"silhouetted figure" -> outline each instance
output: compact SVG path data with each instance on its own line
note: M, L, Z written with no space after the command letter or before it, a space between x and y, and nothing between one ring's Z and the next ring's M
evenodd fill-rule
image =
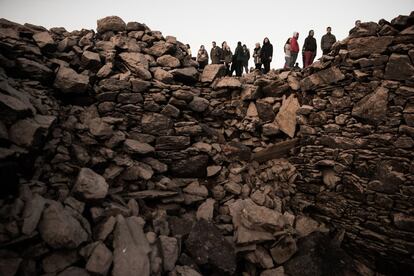
M235 55L235 66L236 76L240 76L242 75L243 63L244 57L243 52L243 48L241 42L239 41L235 50L234 57Z
M290 45L291 38L288 38L288 39L285 44L284 47L285 59L285 63L284 68L291 68L290 63L291 56Z
M201 45L197 55L197 60L199 64L199 69L203 70L204 68L208 63L208 54L204 47L204 45Z
M264 69L263 73L265 74L269 72L270 70L270 64L272 60L273 52L273 46L270 42L268 38L266 37L263 42L263 45L261 51L261 60L264 67Z
M255 69L261 70L261 68L262 64L260 54L261 56L261 50L260 43L256 43L255 46L253 54L254 61L255 65Z
M305 68L312 64L314 59L316 55L317 49L316 39L312 36L314 36L314 31L310 29L308 37L306 38L303 46L304 56L304 68Z
M245 70L246 75L249 71L248 70L248 62L250 58L250 52L246 45L244 43L243 48L243 67Z
M210 52L210 57L213 65L214 64L220 64L221 62L220 63L222 52L221 48L217 46L215 41L213 41L212 44L212 48Z
M189 44L186 44L186 49L187 47L186 51L188 56L192 57L192 54L191 49Z
M323 55L327 55L331 50L332 46L336 41L336 37L332 34L331 33L331 27L327 27L327 32L323 37L322 35L321 43L321 47L323 54Z
M294 31L293 36L291 39L290 46L291 56L290 63L290 67L293 67L297 59L299 51L299 47L298 43L299 33Z

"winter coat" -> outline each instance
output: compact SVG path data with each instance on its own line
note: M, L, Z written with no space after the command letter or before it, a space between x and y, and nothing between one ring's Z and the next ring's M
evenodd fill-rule
M308 36L305 40L303 47L303 51L317 52L317 48L316 39L314 37Z
M334 35L330 34L324 34L326 35L322 36L321 43L321 49L324 50L330 50L332 46L336 41L336 37Z
M248 64L248 62L250 58L250 53L249 49L245 49L247 50L243 50L243 62L244 64Z
M221 57L222 53L222 51L220 47L216 46L217 47L212 48L210 53L210 57L212 62L212 64L219 64L220 62Z
M221 61L227 64L231 63L232 61L232 56L233 54L231 50L229 49L223 49L222 52Z
M268 43L264 43L261 49L261 54L260 56L262 63L266 62L271 61L271 57L273 56L273 47L271 43L269 41Z
M296 37L292 37L291 40L290 45L290 49L291 53L294 52L294 53L298 53L299 51L299 47Z
M291 57L290 44L288 43L286 43L284 47L285 57Z
M243 51L243 47L240 45L236 47L234 55L235 55L235 59L236 61L240 61L243 62L244 58Z
M255 64L259 64L263 63L261 61L260 54L261 56L261 47L257 48L254 48L253 59L254 57L254 62Z
M197 61L200 62L204 62L208 61L209 56L208 55L207 51L205 50L199 50L197 56Z

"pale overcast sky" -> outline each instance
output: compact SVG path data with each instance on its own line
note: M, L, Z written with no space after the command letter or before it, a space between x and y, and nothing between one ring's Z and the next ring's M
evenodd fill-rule
M344 39L356 20L377 22L382 18L390 20L400 14L408 15L414 8L414 0L346 0L342 1L324 0L296 0L292 1L258 0L245 1L215 0L196 1L184 0L169 0L165 1L157 0L69 0L0 0L0 17L20 23L30 23L43 26L47 28L56 27L65 27L68 31L85 29L96 29L96 20L109 15L118 15L126 22L135 21L147 24L153 30L160 30L164 35L175 35L181 42L190 44L194 56L202 43L209 49L213 40L220 45L222 41L226 40L233 50L238 41L242 41L252 51L256 42L263 42L264 37L268 36L274 48L274 57L271 68L281 68L284 63L283 45L295 30L300 33L299 44L301 48L309 30L314 29L318 47L318 58L321 54L320 47L321 36L326 33L326 26L331 26L333 34L339 39Z

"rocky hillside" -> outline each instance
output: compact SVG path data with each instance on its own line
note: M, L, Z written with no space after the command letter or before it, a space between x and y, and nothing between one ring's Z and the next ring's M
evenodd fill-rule
M240 78L224 77L225 69L222 65L208 65L202 73L186 53L184 44L136 22L125 23L119 17L107 17L97 21L97 31L87 30L68 32L61 27L47 30L43 27L0 20L0 190L0 275L182 275L373 275L377 271L389 275L408 275L414 271L414 208L413 204L414 158L414 13L390 21L367 22L352 30L348 38L335 44L331 54L303 71L273 71L266 75L255 72Z

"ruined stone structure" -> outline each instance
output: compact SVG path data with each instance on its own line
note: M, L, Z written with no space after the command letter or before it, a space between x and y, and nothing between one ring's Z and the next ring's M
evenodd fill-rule
M254 72L240 78L225 77L224 65L208 65L202 73L186 53L184 44L136 22L125 23L115 15L98 20L97 31L85 30L69 32L62 28L47 29L0 19L0 275L182 275L373 275L376 271L388 275L410 275L414 270L414 150L414 13L390 21L367 22L352 30L349 37L335 44L330 54L303 71L273 71L266 75Z

